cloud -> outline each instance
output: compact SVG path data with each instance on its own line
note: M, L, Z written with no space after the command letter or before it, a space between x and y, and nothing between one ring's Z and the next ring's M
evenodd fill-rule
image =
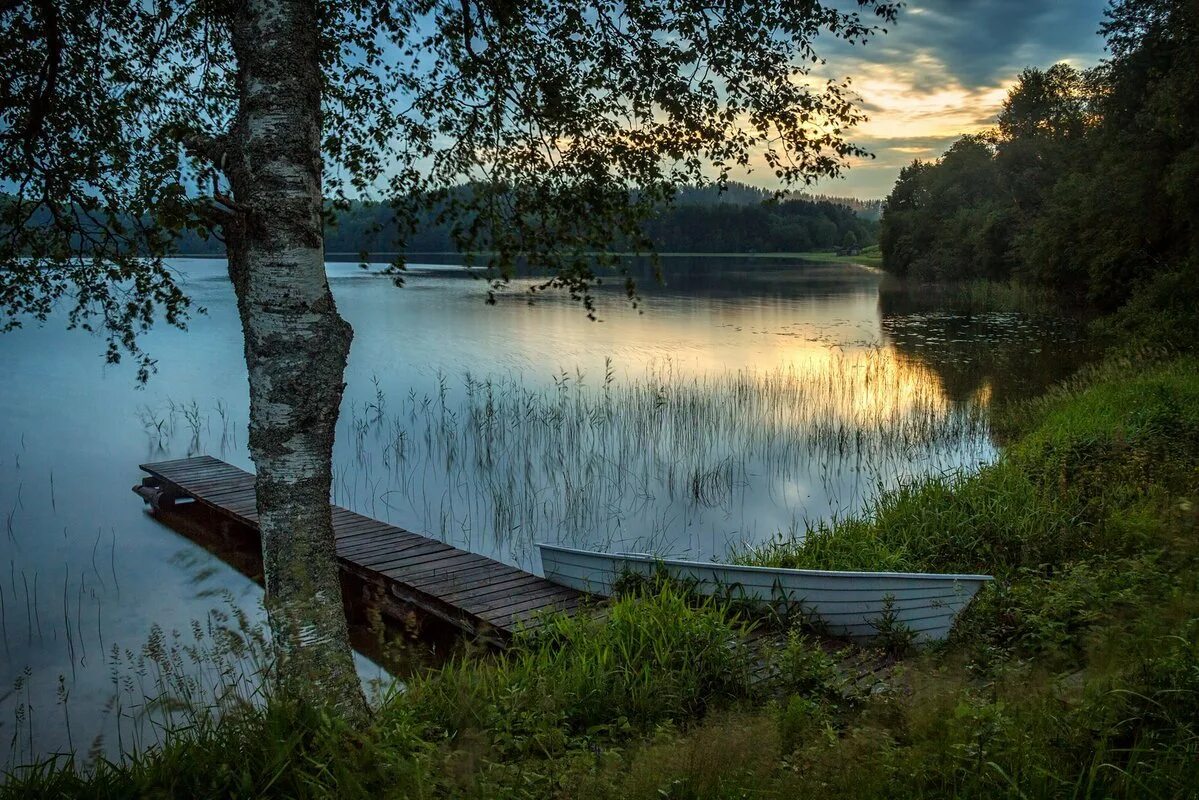
M887 194L900 168L914 158L936 158L962 134L979 132L993 126L1007 92L1025 66L1045 66L1064 60L1079 66L1095 65L1103 55L1103 42L1097 33L1106 0L913 0L886 34L877 37L864 47L837 41L822 42L826 62L820 69L821 77L850 78L870 119L855 129L850 138L876 155L874 159L854 164L843 180L823 182L820 190L875 198Z
M1095 60L1102 50L1102 42L1097 32L1106 4L1103 0L912 0L886 35L861 48L841 42L826 43L825 54L831 64L847 58L892 65L903 65L914 56L930 53L945 70L924 75L919 87L936 88L938 80L949 78L970 86L1000 83L1028 64L1045 65L1063 59Z

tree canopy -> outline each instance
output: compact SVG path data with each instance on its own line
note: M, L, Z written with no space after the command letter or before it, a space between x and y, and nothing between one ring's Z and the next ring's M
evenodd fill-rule
M923 279L1013 278L1066 292L1105 309L1119 307L1132 293L1162 273L1185 268L1199 241L1199 83L1194 66L1199 55L1199 10L1186 0L1120 0L1111 6L1101 30L1108 42L1109 58L1096 68L1083 71L1065 64L1026 69L1010 92L993 132L960 138L937 162L916 162L903 170L887 202L879 236L886 270Z
M425 215L432 214L460 250L489 251L484 264L502 279L522 254L554 271L552 282L588 304L597 261L578 252L604 252L615 237L642 251L651 248L640 221L684 185L724 184L732 171L757 165L786 186L838 174L859 150L846 137L861 115L846 84L811 80L818 34L861 44L895 16L897 3L863 0L848 7L786 0L724 6L668 0L498 3L485 0L345 1L318 3L322 104L323 194L344 210L352 198L385 203L402 246ZM9 328L31 317L44 320L58 301L69 302L71 323L105 333L112 362L132 353L151 366L135 337L158 317L183 326L191 305L162 258L178 249L179 237L216 238L239 208L227 177L240 88L231 24L236 4L177 0L57 3L42 1L7 3L0 10L0 184L8 189L0 207L0 301Z
M657 252L694 253L735 252L799 252L837 247L851 234L860 242L873 243L877 237L877 221L866 216L869 207L858 203L864 210L861 214L847 205L852 199L792 197L778 201L767 191L732 182L727 193L682 186L671 203L662 205L640 223L638 230ZM341 255L359 255L384 262L402 245L411 253L450 253L458 250L451 222L438 219L434 210L420 212L412 228L402 235L395 224L393 211L388 203L353 200L339 208L325 227L326 251ZM223 255L223 242L186 232L175 243L180 253L192 255ZM633 250L638 243L616 234L603 251Z
M364 198L385 202L401 251L424 212L445 226L460 252L486 252L485 265L503 281L520 257L550 272L533 290L564 287L591 313L597 266L616 260L608 248L614 238L642 251L649 243L641 221L683 185L726 184L732 170L763 166L784 186L837 174L859 150L845 135L861 117L846 84L811 80L818 34L862 43L895 14L895 4L868 0L847 6L795 0L718 5L682 0L534 0L518 3L501 0L114 0L110 2L15 1L0 6L0 184L9 190L0 205L0 303L9 329L31 316L43 320L65 299L71 325L95 327L108 336L110 361L134 353L145 378L153 365L136 338L160 314L183 326L190 304L164 260L185 233L223 240L242 327L250 395L248 447L255 464L255 494L268 612L280 681L307 704L327 706L358 720L367 712L348 643L330 504L333 445L353 331L337 310L325 269L325 218Z

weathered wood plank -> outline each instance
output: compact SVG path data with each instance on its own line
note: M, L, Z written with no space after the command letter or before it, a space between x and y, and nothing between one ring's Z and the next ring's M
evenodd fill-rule
M520 606L502 611L490 612L485 618L496 627L503 630L512 631L519 625L527 625L541 615L553 613L570 613L578 609L583 601L576 597L546 601L542 599L533 600Z
M361 560L384 554L392 555L402 553L415 556L420 552L447 551L455 549L450 546L440 542L424 539L415 535L397 536L393 531L377 531L361 535L354 543L353 547L347 547L347 552L352 553L355 558Z
M538 576L517 572L516 574L505 576L500 580L468 586L463 586L457 590L439 592L438 596L449 602L461 601L472 605L490 602L494 599L515 597L530 590L543 588L543 584L538 580Z
M517 591L518 585L548 585L540 577L509 567L508 569L485 572L479 569L468 572L458 572L447 575L439 575L432 573L411 580L414 584L429 588L443 586L438 592L439 596L459 595L463 596L489 593L506 585L512 591ZM465 581L462 576L472 574L477 577Z
M403 573L411 573L426 565L433 567L486 561L480 556L451 548L447 550L438 550L430 552L424 552L409 556L402 553L381 555L368 559L362 559L361 563L380 572L397 577Z
M498 630L507 637L517 625L536 624L539 615L549 610L573 611L583 606L587 596L507 564L476 554L334 505L332 516L338 556L344 570L389 586L392 593L472 632ZM173 492L191 498L215 512L256 529L257 515L254 476L209 455L141 465L142 469Z
M485 559L483 563L472 563L449 566L432 566L422 571L415 572L408 575L408 580L419 581L425 581L435 578L443 579L456 578L462 578L465 573L488 573L493 577L500 572L506 572L515 568L490 559Z
M573 597L572 593L558 591L562 588L549 583L548 585L529 589L513 597L504 595L496 597L486 598L471 603L475 611L486 619L493 620L504 615L528 608L533 608L551 604L554 600L565 600Z

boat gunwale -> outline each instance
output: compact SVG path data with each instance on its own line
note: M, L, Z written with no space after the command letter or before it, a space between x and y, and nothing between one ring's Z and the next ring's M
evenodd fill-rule
M681 559L660 558L647 554L624 553L614 554L537 542L539 550L548 550L603 558L612 561L632 561L642 563L691 568L743 571L760 574L775 574L838 578L884 578L971 582L984 583L994 581L994 577L989 575L937 573L824 570L804 569L704 562Z

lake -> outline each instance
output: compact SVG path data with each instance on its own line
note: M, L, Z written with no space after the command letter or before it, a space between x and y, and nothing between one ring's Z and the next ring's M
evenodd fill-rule
M996 456L985 411L992 402L1028 395L1071 371L1089 350L1072 319L1005 313L958 315L879 293L880 274L867 268L748 257L665 259L666 286L646 286L640 308L630 308L617 292L600 292L598 323L563 296L543 295L531 306L519 280L487 307L486 284L447 264L412 264L404 289L352 263L329 264L338 308L356 329L335 456L334 498L339 505L537 571L536 541L708 559L859 510L881 489L918 475L975 469ZM139 656L146 641L185 642L204 632L212 608L240 607L257 621L262 590L241 572L148 515L129 488L141 478L138 463L207 453L252 470L246 449L247 383L233 295L221 260L173 260L200 314L184 332L161 325L143 339L159 368L146 387L137 386L133 365L105 366L102 342L55 319L0 336L0 578L0 748L17 762L67 749L115 754L155 740L142 708L154 678ZM379 676L380 668L361 657L363 676Z

